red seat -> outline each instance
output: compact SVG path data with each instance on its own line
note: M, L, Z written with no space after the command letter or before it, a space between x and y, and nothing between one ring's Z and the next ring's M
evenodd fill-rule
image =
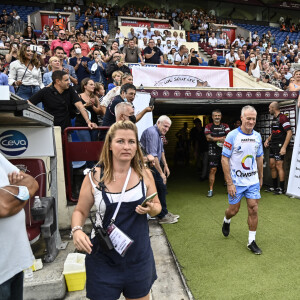
M45 197L46 195L46 170L44 162L42 159L10 159L10 162L21 170L35 178L35 176L40 188L38 189L34 196ZM45 222L43 221L34 221L33 217L31 216L31 212L30 208L34 205L34 197L32 197L26 204L25 208L24 208L26 216L26 227L29 240L31 244L38 240L41 232L40 226Z

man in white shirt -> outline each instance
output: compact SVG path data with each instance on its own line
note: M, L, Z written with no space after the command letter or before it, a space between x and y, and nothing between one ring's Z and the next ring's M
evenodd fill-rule
M236 52L235 54L235 49L233 46L230 50L230 52L226 54L225 58L226 60L226 67L231 67L229 66L233 67L234 66L234 62L237 60L239 60L239 58L237 54Z
M214 48L217 47L217 42L218 42L216 38L215 37L215 33L212 33L212 34L208 41L209 46Z
M164 47L161 42L161 39L157 39L156 46L157 47L161 50L162 54L164 50Z
M142 39L146 37L148 40L149 37L148 36L147 29L143 29L142 33L140 34L139 38Z
M120 38L124 38L124 35L121 33L120 28L117 28L116 35L115 34L115 39L119 41Z
M218 40L217 41L217 47L220 48L224 48L226 44L226 40L222 33L221 33Z
M13 165L0 153L0 229L1 252L0 259L0 298L18 300L23 299L23 271L33 265L34 258L27 235L25 223L25 213L23 209L29 198L33 196L38 189L38 184L34 178L27 174L21 172Z
M188 51L187 47L185 45L181 45L178 52L174 54L174 64L177 65L188 65L188 54L187 56Z
M165 46L164 47L163 52L164 56L164 60L167 60L167 57L171 50L172 49L171 40L168 40Z

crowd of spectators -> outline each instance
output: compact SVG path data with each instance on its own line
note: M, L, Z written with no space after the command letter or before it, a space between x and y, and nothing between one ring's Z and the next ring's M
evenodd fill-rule
M106 91L119 86L123 75L131 72L127 63L154 64L194 65L202 65L203 61L196 48L188 49L185 44L193 33L200 35L200 43L204 42L212 49L225 49L225 66L238 68L252 76L257 80L272 84L284 90L288 89L293 90L297 89L293 83L293 63L298 63L300 55L298 41L292 41L287 37L280 49L274 48L275 36L268 32L260 37L254 32L252 43L240 35L231 43L226 34L212 28L211 23L221 23L231 25L232 21L217 20L213 13L208 14L201 10L194 9L189 12L184 12L179 9L170 12L154 10L147 7L136 9L132 6L119 8L115 6L96 4L92 2L84 13L77 4L63 7L65 11L73 10L77 15L84 14L85 20L80 28L73 26L66 28L59 11L52 24L44 26L42 32L38 37L31 26L27 26L22 34L17 33L9 35L5 27L0 27L0 49L6 50L7 54L0 54L0 61L1 83L9 83L10 89L26 100L44 86L50 86L52 82L52 71L61 70L68 73L71 84L81 93L81 82L87 77L96 82L101 83ZM90 17L112 18L117 15L161 19L169 19L169 29L162 30L154 29L149 26L140 31L137 27L131 28L126 37L118 28L113 41L109 46L110 36L102 24L98 25L92 23ZM0 16L1 22L17 18L18 13L14 11L8 14L5 9ZM217 67L221 65L218 57L222 53L216 50L207 65ZM174 22L180 25L184 31L174 30ZM32 45L38 45L42 47L32 48Z

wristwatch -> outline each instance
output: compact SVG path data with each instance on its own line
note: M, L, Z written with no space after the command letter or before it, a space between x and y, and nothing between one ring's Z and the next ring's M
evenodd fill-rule
M18 195L15 195L16 198L22 201L26 201L29 200L30 197L28 189L26 186L18 186L19 190L19 191Z

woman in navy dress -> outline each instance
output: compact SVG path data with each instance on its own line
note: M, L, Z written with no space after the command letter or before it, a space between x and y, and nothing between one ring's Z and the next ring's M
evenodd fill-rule
M140 206L146 197L156 192L155 182L150 171L144 167L142 153L138 143L137 127L130 121L120 121L111 126L106 136L100 159L99 166L86 175L81 188L79 200L72 217L72 226L73 240L77 249L88 253L86 257L86 269L87 281L86 285L87 297L94 300L118 300L121 293L128 299L148 300L152 285L157 278L154 259L150 243L147 215L154 216L160 213L161 207L158 197L153 198L152 202L148 202L146 207ZM106 250L101 247L93 231L90 239L81 229L93 205L97 208L96 225L107 229L114 214L121 197L121 192L128 175L130 177L117 215L114 224L133 241L123 257L115 250Z

